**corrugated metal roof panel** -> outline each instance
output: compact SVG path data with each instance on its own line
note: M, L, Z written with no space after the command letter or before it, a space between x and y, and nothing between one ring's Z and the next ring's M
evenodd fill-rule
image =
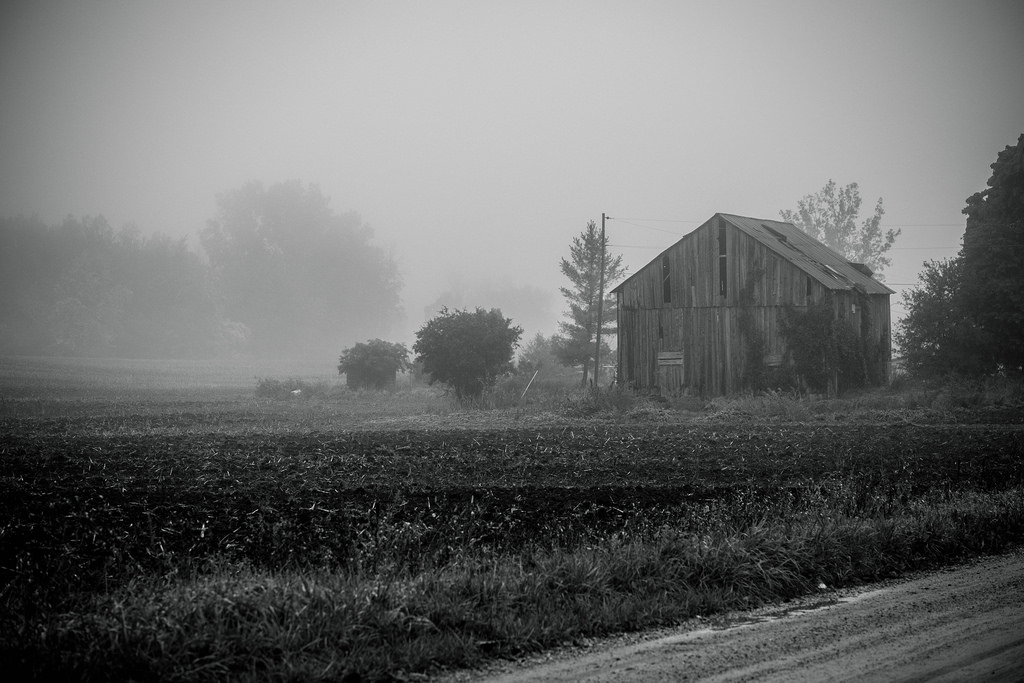
M721 217L748 235L770 248L776 253L798 267L824 286L834 290L858 289L868 294L891 294L896 293L869 275L869 270L861 264L853 264L837 252L814 239L792 224L768 219L760 219L720 213ZM620 289L649 266L649 263L610 291L614 292ZM683 237L680 241L686 239L699 228ZM650 262L657 261L660 255Z
M790 223L725 214L718 214L745 233L757 240L800 268L829 289L858 289L869 294L894 294L892 290L868 274L868 269L859 264L853 264L837 252L824 245Z

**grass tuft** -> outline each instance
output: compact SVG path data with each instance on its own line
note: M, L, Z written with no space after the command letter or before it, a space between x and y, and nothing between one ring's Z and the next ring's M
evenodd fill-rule
M0 368L0 655L7 677L18 680L260 681L399 680L615 632L676 624L694 616L870 581L1007 548L1024 540L1024 452L1019 394L1009 384L929 385L815 401L783 394L718 398L696 416L673 403L616 391L592 392L541 377L523 398L526 377L506 378L476 405L457 405L438 388L403 385L394 392L349 391L336 377L286 364L258 369L243 363L205 375L182 363L155 367L135 362L14 359ZM254 396L252 376L293 378L261 381Z
M612 536L595 545L532 553L525 562L522 556L475 557L470 553L428 571L391 574L314 571L266 572L243 566L228 566L212 574L135 581L55 616L18 650L28 675L72 679L132 677L141 680L337 680L349 675L364 680L387 680L397 675L476 665L488 657L517 655L586 637L673 624L697 616L787 599L816 590L822 582L831 588L861 583L979 552L995 552L1024 537L1024 491L1016 490L994 495L956 495L936 506L917 500L894 516L865 518L826 515L812 509L743 529L723 528L701 535L664 528L646 537L626 541Z

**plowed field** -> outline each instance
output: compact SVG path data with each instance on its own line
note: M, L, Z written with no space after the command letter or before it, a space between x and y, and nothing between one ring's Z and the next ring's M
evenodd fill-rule
M1024 432L1017 424L921 425L897 422L887 424L581 425L530 429L221 434L210 430L108 432L95 423L72 429L63 421L7 421L0 453L0 555L4 581L30 569L45 575L83 557L94 570L81 578L99 580L111 565L167 570L166 564L216 555L274 566L366 562L387 551L408 563L443 560L444 547L504 551L535 545L557 546L611 533L637 533L666 523L699 531L712 512L728 508L731 521L754 523L770 509L813 508L816 491L843 486L845 513L876 512L916 496L967 490L996 491L1024 484Z

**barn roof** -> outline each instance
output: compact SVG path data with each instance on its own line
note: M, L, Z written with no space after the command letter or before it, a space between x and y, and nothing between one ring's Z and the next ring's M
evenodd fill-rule
M837 252L821 243L790 223L718 213L725 220L752 238L758 241L829 289L836 290L858 290L867 294L892 294L895 292L871 276L871 271L864 265L850 262ZM611 291L615 291L625 286L631 277ZM680 242L689 238L696 230L681 238Z

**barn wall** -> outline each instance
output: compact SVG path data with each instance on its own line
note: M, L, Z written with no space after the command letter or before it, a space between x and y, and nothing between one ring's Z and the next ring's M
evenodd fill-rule
M813 302L829 300L837 317L848 319L853 329L871 328L871 335L884 349L886 368L889 360L889 295L864 296L854 291L832 291L769 248L732 225L716 216L652 261L618 289L618 330L619 378L622 383L667 394L723 395L742 389L748 344L742 332L744 317L764 334L766 364L780 364L786 350L778 326L787 306L803 307ZM723 261L720 257L719 229L725 225L725 295L721 291ZM665 272L669 275L668 301L665 296Z
M685 393L704 395L718 395L739 390L746 363L745 341L740 331L740 308L709 308L687 309L620 309L619 333L620 375L623 382L641 388L658 388L662 393L674 395ZM776 330L782 307L759 307L751 310L755 325L761 329ZM768 343L766 358L774 355L781 361L783 350L777 342L779 335L774 335L775 343ZM663 362L659 364L659 354L664 354Z
M759 306L806 305L808 300L808 284L810 280L813 299L826 291L821 284L756 240L724 221L726 232L726 296L719 295L720 265L717 223L713 218L648 264L620 288L620 305L629 308L696 308L740 305L740 292L748 280L748 276L760 269L764 272L753 284L751 305ZM667 259L670 273L670 300L666 303L662 276L664 263Z

